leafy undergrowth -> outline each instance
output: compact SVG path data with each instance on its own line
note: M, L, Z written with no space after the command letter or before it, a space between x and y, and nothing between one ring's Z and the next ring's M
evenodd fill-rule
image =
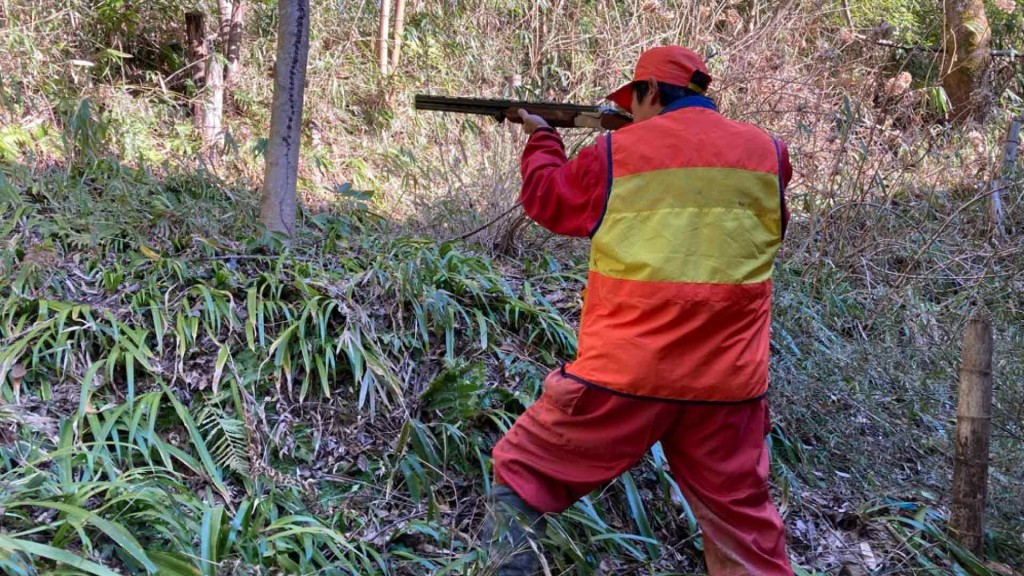
M536 394L545 370L573 354L582 270L571 260L531 254L517 261L486 256L469 245L407 238L394 226L346 200L306 219L291 246L256 234L253 191L233 189L205 174L156 176L104 159L80 165L36 168L8 165L1 170L0 278L0 570L12 574L45 573L59 564L63 573L240 574L244 573L457 574L475 571L481 556L475 544L481 510L479 496L489 488L489 448ZM804 270L791 261L779 269L773 399L777 422L770 439L775 460L774 483L790 530L792 555L801 573L824 572L852 559L885 574L991 573L993 569L952 544L943 534L958 326L939 327L940 319L961 318L971 296L941 300L914 283L904 298L884 309L872 309L880 300L832 266ZM694 519L655 447L642 466L582 501L550 524L546 560L552 574L699 573L701 543ZM996 512L987 548L993 560L1012 563L1024 555L1019 535L1021 470L1013 465L1013 418L1003 418L1009 440L996 442L993 490ZM1019 379L1022 344L1012 306L996 314L1005 348L1000 374Z

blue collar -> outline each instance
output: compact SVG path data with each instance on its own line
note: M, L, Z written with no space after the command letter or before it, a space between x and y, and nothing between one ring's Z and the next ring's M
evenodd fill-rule
M685 108L696 107L709 109L717 112L717 108L713 101L707 97L702 95L691 95L679 99L664 108L659 114L660 115Z

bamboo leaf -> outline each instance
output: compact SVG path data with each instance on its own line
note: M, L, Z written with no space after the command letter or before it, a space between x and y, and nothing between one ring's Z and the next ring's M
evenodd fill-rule
M226 501L230 500L229 493L223 483L220 471L216 465L202 436L191 415L167 386L161 381L161 386L164 390L166 397L170 399L180 419L186 427L193 446L197 452L207 475L224 497Z
M230 548L234 543L243 529L251 526L250 521L254 505L248 500L243 500L230 524L230 528L225 542L225 546Z
M200 576L200 571L196 568L181 555L168 552L160 551L147 550L147 553L153 562L159 569L159 576Z
M201 528L201 550L202 572L204 576L216 576L219 559L220 534L224 511L223 507L218 506L204 511Z
M633 479L628 471L620 476L622 482L627 496L627 502L631 515L639 530L641 535L650 541L657 542L649 523L646 511L641 497ZM658 546L650 542L646 542L646 547L650 558L655 559L659 557Z
M123 356L125 366L127 386L127 400L130 405L134 402L135 382L135 356L130 352L125 352Z
M11 508L21 506L50 508L64 513L78 520L92 524L122 547L126 552L142 564L149 573L157 573L157 567L148 557L137 540L122 526L109 521L102 518L95 513L72 505L48 501L32 501L30 502L14 502L6 505Z
M0 549L10 552L16 551L44 558L67 565L97 576L120 576L118 573L94 562L85 559L70 552L44 544L8 537L0 534Z
M212 391L215 396L218 392L219 384L223 371L224 367L230 356L230 351L228 345L224 344L220 348L215 364L214 371L212 378L211 385Z
M477 321L480 340L480 346L481 350L487 350L488 338L488 334L487 321L482 311L476 309L475 313Z
M93 384L98 373L106 361L101 360L92 363L87 370L80 385L80 400L78 412L78 419L81 420L91 411L91 397L94 390Z
M161 259L160 255L152 249L145 245L140 245L139 250L145 257L151 260L157 261Z
M158 303L155 301L150 304L150 309L158 351L162 354L163 352L163 342L165 330L165 323L158 307Z

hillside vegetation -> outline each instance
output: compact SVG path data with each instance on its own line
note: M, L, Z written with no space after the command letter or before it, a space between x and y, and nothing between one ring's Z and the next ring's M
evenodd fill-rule
M314 1L300 177L301 219L292 241L261 232L257 217L271 96L276 8L270 1L249 3L240 80L228 90L225 146L204 151L192 125L182 49L185 10L216 6L178 0L0 0L0 572L7 574L482 574L477 538L493 443L537 395L546 370L574 357L587 243L555 237L529 222L516 206L521 130L481 119L412 112L413 93L594 102L624 81L642 47L679 42L710 56L714 97L727 115L762 125L788 142L796 174L788 196L793 218L776 267L771 379L773 488L789 531L791 557L799 574L833 574L850 562L874 574L1015 574L1024 569L1024 191L1020 167L1005 176L1005 239L994 234L988 212L989 185L1000 173L1007 121L1024 113L1024 58L1000 58L993 65L994 108L985 124L951 124L934 52L909 48L941 42L942 7L914 0L868 2L627 0L622 2L492 0L409 2L398 69L382 76L374 55L377 3ZM656 446L641 466L575 505L547 529L546 568L550 574L702 574L702 537ZM961 338L968 318L983 309L995 326L995 391L985 558L972 556L946 536ZM1023 49L1024 1L995 0L988 5L995 49ZM575 132L566 139L573 148L592 142L594 133Z

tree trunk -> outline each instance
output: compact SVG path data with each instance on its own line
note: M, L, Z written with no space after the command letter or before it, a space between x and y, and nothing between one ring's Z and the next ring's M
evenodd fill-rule
M945 21L944 40L943 86L950 101L954 120L960 122L974 119L983 120L989 111L991 98L988 76L990 60L990 45L991 33L982 0L944 0Z
M241 48L244 26L244 22L247 5L246 0L235 0L231 13L230 24L230 28L227 46L225 51L227 62L227 66L225 76L225 84L230 85L236 80L240 69L241 61Z
M388 44L387 39L390 31L389 24L391 4L391 0L380 0L380 8L378 32L378 61L381 75L388 75Z
M217 37L217 46L220 51L224 51L227 45L230 32L232 9L232 0L217 0L218 7L219 25Z
M208 44L206 40L205 15L201 12L190 12L185 15L186 25L186 57L187 65L191 70L191 78L195 91L191 105L191 110L194 124L197 130L202 131L204 123L204 119L202 95L206 82L206 63L209 56Z
M406 0L396 0L393 43L391 58L391 71L393 72L398 69L402 44L402 40L404 32L404 23Z
M274 90L269 138L266 153L266 165L260 212L260 220L268 230L282 233L289 237L293 234L296 216L296 191L306 70L309 47L309 0L278 0L279 25L276 56Z
M224 105L224 68L220 60L215 57L210 57L207 62L206 71L206 84L203 97L203 117L202 136L204 145L209 151L220 145L222 134L222 121ZM215 156L211 152L210 159Z
M992 364L993 336L991 322L985 312L976 312L970 319L964 336L961 365L952 493L952 502L949 526L955 540L978 557L983 553L983 524L986 494L992 399Z
M1003 224L1004 216L1003 199L1003 192L1013 187L1013 175L1016 162L1022 124L1024 116L1011 120L1005 145L1001 172L993 184L990 200L990 218L993 230L993 234L996 240L1004 240L1006 236L1006 231Z

